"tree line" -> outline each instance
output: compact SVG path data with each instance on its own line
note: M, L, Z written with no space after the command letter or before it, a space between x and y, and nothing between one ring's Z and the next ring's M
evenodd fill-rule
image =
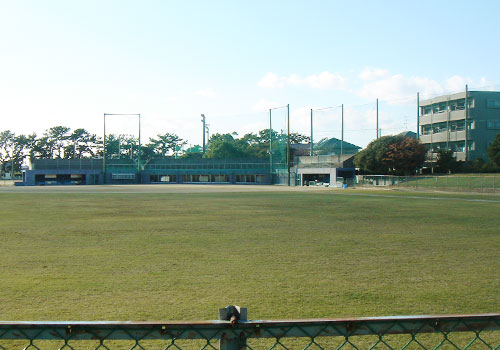
M354 160L354 165L359 168L362 174L376 174L383 175L387 174L396 175L406 175L415 174L418 170L422 168L427 160L427 147L417 140L399 135L393 136L385 136L373 141L364 149L355 155ZM469 162L457 161L454 156L454 152L450 150L439 150L437 153L437 158L433 166L436 173L463 173L500 172L500 132L490 145L488 149L488 153L489 161L478 159Z
M205 153L200 145L195 145L185 149L187 141L172 133L158 134L139 146L139 139L133 135L113 134L106 135L106 159L138 159L139 153L143 161L163 157L194 158L267 158L269 154L269 145L271 137L276 144L282 143L286 140L286 136L266 129L255 133L249 133L239 138L237 133L217 134L212 135L207 143ZM0 131L0 175L10 172L19 173L25 158L40 159L79 159L102 158L104 154L104 145L103 138L82 128L72 130L68 127L62 126L56 126L48 129L39 137L36 133L17 135L10 130ZM290 143L309 143L309 137L293 132L290 136Z

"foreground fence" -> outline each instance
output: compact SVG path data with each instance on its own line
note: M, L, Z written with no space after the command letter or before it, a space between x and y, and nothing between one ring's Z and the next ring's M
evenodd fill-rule
M479 192L500 192L500 176L490 175L476 175L462 176L458 175L446 176L400 176L378 175L362 175L357 177L356 184L362 186L391 186L418 190L433 189L439 190Z
M216 349L389 349L500 349L500 314L380 317L368 318L296 320L278 321L246 320L246 312L231 314L221 308L224 320L188 323L170 322L0 322L0 349L18 348L31 349Z

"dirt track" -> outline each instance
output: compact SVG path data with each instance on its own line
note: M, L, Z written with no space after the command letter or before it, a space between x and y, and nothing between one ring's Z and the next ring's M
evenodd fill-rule
M328 190L328 188L316 187L293 187L281 186L259 185L197 185L185 184L179 185L175 184L161 185L156 185L104 185L92 186L88 185L82 186L7 186L0 186L0 193L201 193L242 192L264 192L287 191L305 191Z

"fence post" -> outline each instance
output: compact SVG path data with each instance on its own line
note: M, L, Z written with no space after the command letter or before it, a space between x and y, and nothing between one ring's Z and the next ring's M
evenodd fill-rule
M245 332L241 329L239 333L235 327L239 321L247 321L247 308L240 308L239 306L235 306L231 305L224 308L219 309L219 320L230 321L230 326L229 330L223 332L220 339L219 344L219 350L238 350L246 348L246 339Z

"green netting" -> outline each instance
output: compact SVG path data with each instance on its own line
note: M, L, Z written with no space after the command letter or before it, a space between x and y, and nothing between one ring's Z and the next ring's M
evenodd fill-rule
M270 115L270 165L271 174L278 176L284 176L288 173L287 156L288 128L287 122L288 112L286 106L284 107L271 110Z

